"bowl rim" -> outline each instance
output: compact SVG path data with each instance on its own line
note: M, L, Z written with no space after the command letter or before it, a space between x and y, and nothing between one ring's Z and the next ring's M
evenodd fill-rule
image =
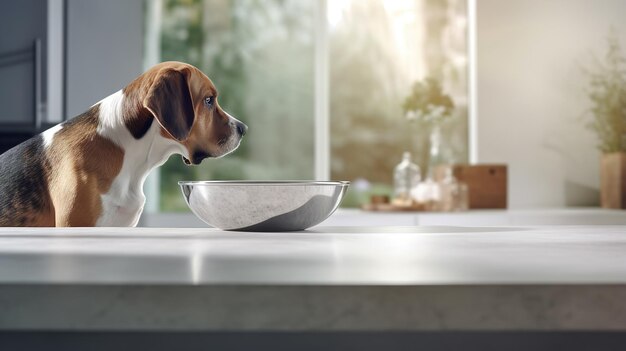
M310 185L342 186L347 186L351 183L348 181L330 181L302 180L281 180L277 181L259 180L212 180L207 181L178 181L178 185L224 185L247 186L287 186Z

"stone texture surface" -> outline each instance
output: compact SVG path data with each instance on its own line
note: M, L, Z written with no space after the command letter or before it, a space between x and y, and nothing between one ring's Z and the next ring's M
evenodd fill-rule
M299 233L250 233L224 232L213 229L117 229L111 228L33 229L0 229L0 330L297 330L301 331L364 330L626 330L626 226L560 226L548 227L322 227Z
M445 330L626 330L626 286L404 286L260 286L47 286L4 286L0 290L0 330L199 330L222 331L422 331Z

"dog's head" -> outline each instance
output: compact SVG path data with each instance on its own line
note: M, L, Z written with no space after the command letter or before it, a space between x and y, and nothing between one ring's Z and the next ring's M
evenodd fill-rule
M183 145L187 152L188 157L182 156L186 164L199 164L207 157L217 158L236 150L247 130L247 126L227 113L218 104L218 92L211 80L199 70L193 66L178 62L166 62L153 67L145 74L148 77L143 105L154 117L161 127L161 133L164 137L173 139Z

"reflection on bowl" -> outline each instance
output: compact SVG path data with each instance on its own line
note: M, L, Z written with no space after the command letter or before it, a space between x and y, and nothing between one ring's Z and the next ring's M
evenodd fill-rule
M179 181L180 185L187 204L194 214L211 226L226 230L255 231L292 231L303 230L318 224L328 218L338 207L350 183L343 181Z

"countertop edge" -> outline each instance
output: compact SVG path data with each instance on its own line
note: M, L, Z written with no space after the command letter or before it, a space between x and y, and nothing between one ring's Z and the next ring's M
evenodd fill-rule
M446 330L481 331L562 331L599 330L626 331L626 285L487 285L395 286L262 286L239 285L219 286L166 286L80 285L71 286L49 285L0 285L0 330L113 331L402 331L442 331Z

